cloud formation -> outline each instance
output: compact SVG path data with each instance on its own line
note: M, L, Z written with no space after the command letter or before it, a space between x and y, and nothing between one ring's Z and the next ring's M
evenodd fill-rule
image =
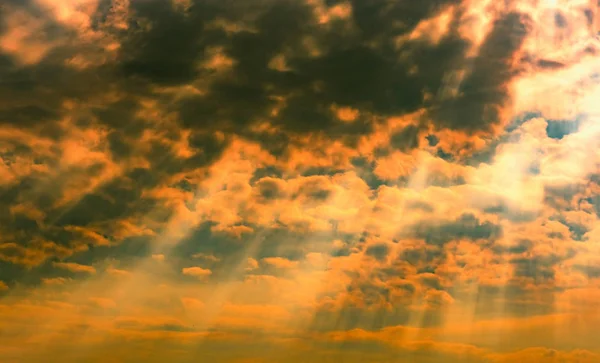
M598 321L600 210L599 10L596 1L536 1L440 0L416 2L377 0L309 0L233 2L210 0L9 0L0 6L0 318L3 322L0 361L37 362L53 355L66 362L127 361L303 362L308 361L428 362L599 361L600 351L593 332Z

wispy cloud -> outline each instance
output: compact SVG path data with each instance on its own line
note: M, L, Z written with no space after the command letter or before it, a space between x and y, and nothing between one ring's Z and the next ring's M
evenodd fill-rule
M80 272L93 274L96 273L96 269L92 266L79 264L75 263L61 262L55 262L54 261L53 266L58 267L56 268L67 270L71 272Z

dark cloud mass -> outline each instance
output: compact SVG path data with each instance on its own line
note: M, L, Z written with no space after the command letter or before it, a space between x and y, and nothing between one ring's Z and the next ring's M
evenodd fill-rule
M87 100L115 87L130 95L94 112L99 121L131 132L136 129L135 110L139 108L139 97L149 97L168 105L183 126L195 129L222 130L252 137L251 126L266 121L290 133L324 132L333 139L368 132L372 121L361 118L350 125L341 124L331 110L331 105L350 106L375 117L413 112L422 107L432 108L436 126L458 129L487 130L488 124L499 122L498 111L507 100L506 82L513 76L508 61L519 46L524 34L522 15L510 14L498 19L475 60L467 60L465 53L469 43L458 34L453 20L448 31L436 45L417 39L394 45L396 38L410 33L420 21L432 16L458 1L431 1L416 5L409 2L353 1L351 17L320 25L312 5L299 1L265 1L245 4L211 1L195 1L184 11L164 0L151 1L131 1L128 11L127 30L112 30L113 35L121 44L116 58L105 64L84 70L75 70L62 63L63 58L48 55L39 64L25 68L17 67L5 58L2 87L5 93L10 89L11 103L0 110L2 121L24 125L59 119L61 104L68 99ZM424 99L426 94L438 94L443 86L443 78L468 63L472 65L456 99L441 101ZM156 87L196 85L202 93L175 99L156 92ZM92 23L98 29L104 28L116 5L105 0L98 7ZM203 66L216 54L232 63L225 71ZM270 65L276 56L282 56L286 64L286 69L275 69ZM17 102L19 88L26 99ZM276 117L271 115L275 106L280 109ZM120 142L114 140L115 150Z
M500 236L502 232L501 227L489 222L480 222L473 214L464 214L455 221L451 222L445 222L441 223L437 226L431 223L416 226L414 234L419 237L424 239L427 243L436 244L443 244L455 239L467 238L474 240L481 240L490 241Z
M423 101L426 93L435 94L439 92L445 74L463 66L468 42L460 37L453 28L436 46L416 39L396 47L392 38L409 33L419 21L435 14L453 2L438 1L416 6L402 2L358 1L353 3L352 19L339 20L339 24L318 24L311 6L298 1L263 2L252 5L234 6L208 1L195 2L186 12L178 11L164 1L132 2L133 15L128 31L120 35L124 41L113 72L128 79L142 79L158 86L201 84L207 89L203 95L187 97L181 100L168 100L184 126L195 128L213 128L242 133L249 127L265 119L289 132L300 133L324 131L333 137L341 137L349 133L366 132L369 128L340 125L330 110L331 105L349 106L378 115L392 115L415 111L421 107L442 107L437 120L439 126L460 129L486 129L489 122L498 122L497 110L507 99L505 87L511 76L508 60L519 46L524 32L519 14L511 14L498 21L485 43L461 89L461 98L438 105ZM211 56L210 50L217 48L233 62L230 68L215 76L215 69L200 69L199 64ZM288 69L280 70L269 67L271 60L279 55L284 57ZM241 29L233 31L216 25L216 18L239 25ZM277 97L284 98L283 107L275 118L270 115ZM312 50L305 44L309 38L319 54L310 56Z
M497 123L501 120L500 116L501 110L509 100L507 84L515 75L515 71L511 65L512 57L519 49L526 34L526 28L524 16L517 13L511 13L496 21L492 30L485 39L478 55L472 62L472 68L466 77L458 88L458 96L441 104L438 111L433 111L437 116L438 122L444 126L457 129L471 130L486 129L491 124Z

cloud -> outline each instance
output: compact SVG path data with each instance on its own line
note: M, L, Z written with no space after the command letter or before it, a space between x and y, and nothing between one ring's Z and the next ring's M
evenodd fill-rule
M53 262L53 266L54 266L61 269L67 270L71 272L84 273L94 274L96 273L96 269L92 266L79 264L75 263L65 262Z
M191 256L194 258L205 260L211 262L219 262L220 260L219 258L213 255L209 254L198 253Z
M198 267L190 267L186 268L182 268L182 273L185 275L191 276L199 278L209 277L212 273L212 271L211 270Z
M598 359L598 355L592 352L584 350L562 351L540 347L526 349L516 352L503 355L493 359L494 362L509 362L517 360L526 360L540 362L553 362L559 360L567 362L592 362Z
M154 260L161 262L165 260L165 256L162 254L153 254L152 257Z
M117 277L126 277L131 275L131 272L126 270L119 269L111 267L110 267L106 269L106 272L111 275Z
M268 265L278 268L285 268L283 269L293 268L297 266L298 265L298 261L292 261L288 259L280 257L266 257L268 258L263 258L262 261L263 262Z
M62 285L68 282L70 280L62 277L57 277L55 278L43 278L42 280L44 284L51 285Z
M250 358L265 361L440 361L597 360L593 330L600 272L597 267L600 208L598 114L598 8L591 2L456 0L410 2L379 0L265 0L261 2L81 0L10 0L1 6L0 27L0 282L0 313L8 342L0 350L0 361L39 361L50 355L87 362L97 356L116 361L139 360L140 350L156 360L188 361L201 355L211 361L239 361ZM39 349L29 353L26 342L34 342Z
M190 310L199 309L203 308L205 305L203 302L197 299L191 298L182 298L181 301L185 308Z
M98 307L106 309L108 308L112 308L116 307L116 303L110 299L93 297L94 298L90 298L90 302Z
M0 47L5 52L14 55L19 62L25 65L34 64L39 62L53 46L51 43L38 33L43 28L44 24L38 19L23 11L14 11L11 17L7 17L5 21L9 30L4 34L0 40Z
M247 265L246 269L247 271L251 271L257 269L259 266L259 264L257 260L253 258L248 258L247 261Z

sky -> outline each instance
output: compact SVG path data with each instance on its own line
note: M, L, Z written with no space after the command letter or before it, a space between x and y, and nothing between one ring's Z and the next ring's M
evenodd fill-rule
M600 5L593 0L3 0L0 9L0 362L218 362L231 363L412 362L417 363L600 362L600 156Z

